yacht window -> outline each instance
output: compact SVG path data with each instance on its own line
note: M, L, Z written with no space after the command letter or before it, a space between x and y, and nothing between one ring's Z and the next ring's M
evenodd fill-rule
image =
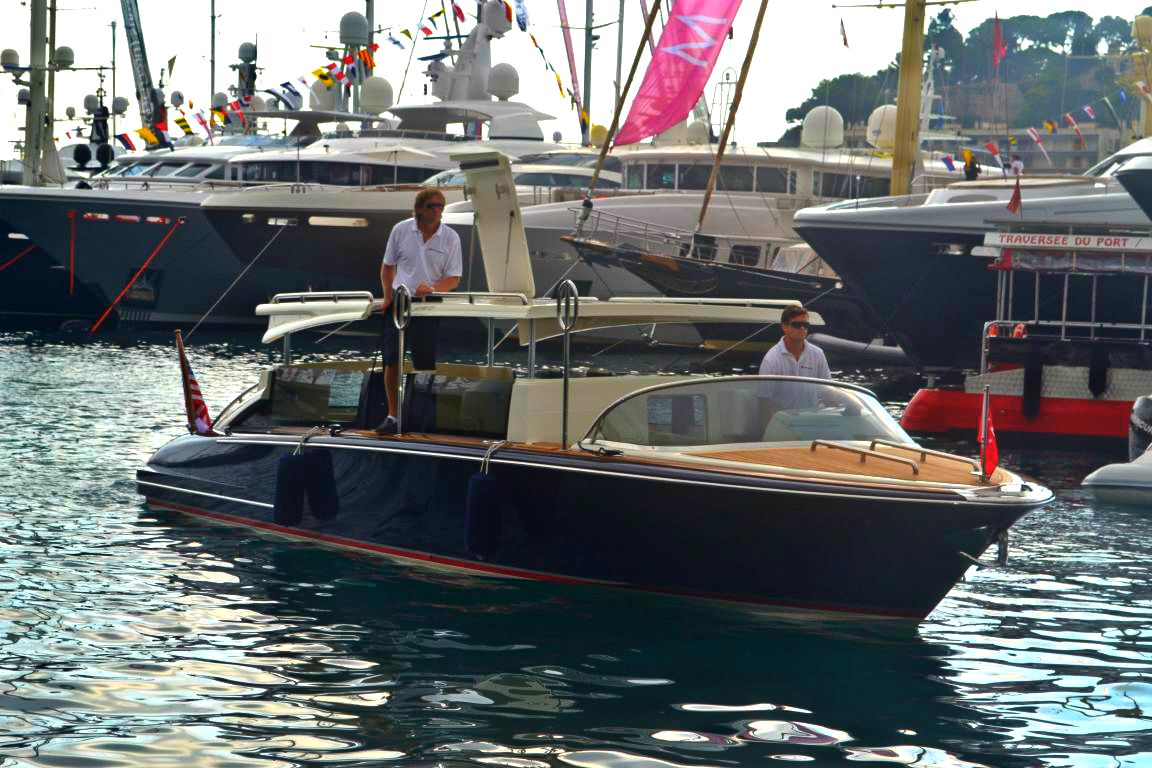
M645 168L644 164L636 164L634 165L629 165L626 170L626 185L628 189L644 189Z
M756 175L756 187L758 192L774 194L789 194L789 170L785 168L765 167L758 167L755 169Z
M125 168L122 175L126 177L133 177L141 175L150 170L153 164L151 163L136 163Z
M311 164L311 180L317 183L340 186L359 186L359 166L354 164L331 162L315 162Z
M761 250L759 245L741 244L731 245L729 259L730 263L745 266L757 266L759 263Z
M458 181L432 181L437 177L428 178L435 169L400 165L372 165L364 167L366 173L365 184L370 185L413 184L430 183L442 185L447 184L463 184L463 173L456 173L462 179Z
M366 370L351 369L347 366L306 366L281 368L275 371L269 397L232 426L234 430L252 431L281 427L309 427L319 424L355 424L359 409L360 397L367 374Z
M210 163L193 163L174 174L178 177L193 177L198 176L206 169L210 167Z
M865 176L860 178L857 191L855 196L863 198L876 197L882 197L890 194L890 180L885 177L871 177Z
M705 382L680 383L643 391L613 405L598 418L587 439L643 446L670 446L693 447L739 443L789 443L805 447L813 440L867 441L881 439L910 443L910 439L874 397L857 390L832 383L777 377L718 378Z
M170 162L164 162L153 165L155 166L146 173L147 176L160 177L170 176L176 173L179 169L183 168L186 164L181 162L176 163Z
M515 183L519 185L530 186L558 186L556 178L553 174L537 172L531 173L522 173L515 176Z
M684 190L702 190L706 189L711 170L711 166L699 165L693 165L681 163L678 167L679 173L678 184L678 188Z
M223 165L218 165L205 175L204 179L220 180L224 179L226 167Z
M618 181L606 179L602 176L601 176L597 183L597 188L610 189L619 189L621 185ZM575 177L576 182L573 186L578 188L587 186L590 181L590 177Z
M751 168L747 166L721 165L716 189L732 192L753 192L753 173Z
M820 174L820 185L819 194L824 197L843 198L855 197L855 181L854 176L825 172Z
M645 187L648 189L675 189L676 177L676 164L667 163L663 164L646 164L646 182Z
M450 170L443 171L425 179L422 183L431 186L438 186L461 185L466 184L466 176L463 172Z

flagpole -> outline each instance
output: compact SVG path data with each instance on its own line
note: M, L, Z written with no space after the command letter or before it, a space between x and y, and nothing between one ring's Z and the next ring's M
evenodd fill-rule
M743 64L737 81L735 95L721 136L701 207L696 228L698 232L703 224L718 177L721 164L727 144L742 98L742 94L750 67L757 45L768 0L761 0L760 6Z
M581 224L586 220L591 210L591 200L604 165L608 151L619 127L620 116L624 102L628 95L642 54L646 43L649 38L653 24L662 0L655 0L653 6L646 19L645 28L620 96L617 102L611 125L602 145L598 159L586 193L584 208L580 220Z
M990 386L985 384L983 388L983 395L980 425L978 431L980 446L980 462L981 482L985 483L989 480L989 476L985 474L986 461L988 441L988 421L990 409Z
M176 346L178 351L181 374L181 381L189 432L196 432L194 412L189 384L188 366L183 342L181 330L177 329L175 332Z

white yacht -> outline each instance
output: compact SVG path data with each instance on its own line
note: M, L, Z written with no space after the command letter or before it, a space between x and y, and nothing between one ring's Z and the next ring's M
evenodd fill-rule
M1150 221L1117 179L1116 172L1136 158L1152 156L1152 139L1141 139L1078 176L1021 178L1021 207L1015 214L1006 208L1017 186L1012 178L960 182L922 195L839 202L800 211L795 215L795 229L844 280L848 287L861 295L883 319L889 332L920 367L930 371L974 367L978 364L983 323L993 317L996 274L987 269L990 259L975 258L987 233L995 230L998 223L1030 224L1030 231L1080 229L1093 226L1148 228ZM1115 301L1104 292L1096 321L1110 318L1131 319L1130 301ZM1059 294L1045 291L1038 299L1048 312L1061 312ZM1086 319L1091 309L1075 295L1069 311ZM1015 298L1033 302L1033 291L1030 285Z

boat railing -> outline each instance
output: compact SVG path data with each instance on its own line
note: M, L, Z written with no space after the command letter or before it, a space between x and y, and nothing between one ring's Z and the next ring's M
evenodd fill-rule
M585 208L574 207L570 209L573 215L574 227L582 236L616 247L630 247L646 253L680 256L692 256L706 260L714 260L720 242L729 240L726 236L707 233L694 233L690 230L677 228L598 210L593 208L587 219L581 222ZM741 244L774 245L792 244L796 239L741 235L737 238Z

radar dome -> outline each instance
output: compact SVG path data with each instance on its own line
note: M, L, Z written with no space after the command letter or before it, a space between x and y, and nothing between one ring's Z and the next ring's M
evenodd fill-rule
M519 78L517 70L511 64L501 63L492 67L489 73L487 88L488 93L500 101L505 101L519 93Z
M827 106L817 106L808 112L803 121L800 140L801 146L819 149L825 149L842 146L844 142L844 119L837 109Z
M393 86L385 79L377 76L373 76L366 79L361 86L360 101L360 109L367 114L378 115L392 106L394 102Z
M13 69L19 67L19 53L13 49L3 49L0 53L0 66L4 69Z
M170 98L170 102L173 107L179 108L184 104L185 100L183 93L178 90L172 92Z
M248 42L244 42L239 47L237 55L240 60L247 63L255 61L257 57L257 48L255 44Z
M267 102L265 106L266 111L272 112L281 110L281 102L277 99L272 99Z
M20 105L29 105L31 100L30 91L28 88L21 88L17 94L17 103Z
M711 134L709 125L701 121L696 121L689 124L686 131L686 143L692 145L709 144Z
M347 46L367 46L370 41L370 33L369 24L364 15L358 12L353 11L345 14L341 17L339 28L340 42Z
M267 104L263 98L259 96L253 96L247 108L249 110L257 112L261 112L266 110Z
M878 149L887 150L893 149L895 144L897 109L896 105L882 105L871 113L867 122L867 142Z
M315 110L331 110L335 108L336 99L337 93L335 88L326 88L322 82L316 81L311 87L309 95L309 108Z
M481 6L480 20L489 30L497 36L501 36L512 28L512 21L508 16L505 3L501 0L489 0Z
M68 69L72 67L75 62L75 56L72 48L68 46L60 46L54 51L52 61L59 69Z
M89 94L84 97L83 104L85 111L89 114L94 114L100 105L100 100L95 94Z
M65 109L65 114L68 119L72 119L75 118L76 112L74 107L70 106Z
M223 108L230 102L226 94L222 92L217 92L212 97L211 103L213 108Z
M124 115L130 105L129 101L126 97L118 96L113 99L112 106L112 111L118 115Z
M592 145L602 147L607 138L607 130L605 126L598 124L594 124L590 126L589 135L589 140Z

